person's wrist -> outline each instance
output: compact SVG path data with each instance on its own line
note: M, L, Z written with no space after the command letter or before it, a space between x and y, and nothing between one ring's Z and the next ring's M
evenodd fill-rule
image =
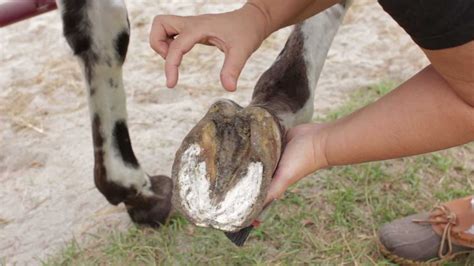
M318 124L318 129L314 132L313 137L313 149L315 152L315 163L316 171L319 170L326 168L331 166L327 157L327 141L329 134L328 130L329 126L328 124Z
M271 18L268 12L264 6L260 2L256 1L249 0L241 9L242 12L249 14L249 18L251 18L256 23L254 23L258 30L261 41L265 39L273 32L271 24Z

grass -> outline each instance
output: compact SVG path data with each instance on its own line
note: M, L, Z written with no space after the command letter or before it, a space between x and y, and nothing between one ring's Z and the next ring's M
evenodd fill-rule
M376 232L381 225L394 219L421 211L429 210L434 204L474 193L472 178L474 171L472 150L474 145L469 145L431 154L381 162L374 162L351 166L336 167L313 174L290 188L283 199L271 210L268 218L262 226L253 232L246 245L241 248L234 247L221 232L195 227L179 215L172 217L168 224L157 230L134 227L125 232L104 231L98 233L90 244L81 246L74 240L59 254L44 261L43 265L94 265L98 264L119 265L271 265L303 264L322 265L393 265L380 254L375 243ZM322 120L337 119L373 101L391 90L395 84L386 82L357 91L350 96L346 103L325 115ZM445 265L474 265L474 259L472 255Z

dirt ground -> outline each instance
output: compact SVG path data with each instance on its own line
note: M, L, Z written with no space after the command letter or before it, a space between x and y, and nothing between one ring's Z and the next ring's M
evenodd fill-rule
M94 187L92 175L93 156L87 101L80 70L62 36L58 11L47 14L0 30L0 259L0 263L37 264L42 259L56 252L73 238L79 241L101 228L111 228L122 230L131 224L123 206L112 207ZM169 90L164 87L163 62L148 46L148 31L153 16L159 14L176 14L187 15L231 10L240 6L243 1L194 1L190 3L176 0L164 1L138 0L128 2L132 31L131 43L124 71L124 80L128 97L129 122L134 148L145 170L152 174L169 174L175 152L184 136L204 114L211 103L219 98L230 98L244 105L249 101L252 89L259 75L271 64L286 40L289 29L282 30L272 35L249 61L241 77L238 92L226 93L220 86L218 75L223 57L217 50L209 47L197 47L184 60L177 89ZM318 86L315 107L316 114L341 102L349 91L384 80L403 81L428 64L420 50L396 24L374 1L361 0L354 3L333 44Z

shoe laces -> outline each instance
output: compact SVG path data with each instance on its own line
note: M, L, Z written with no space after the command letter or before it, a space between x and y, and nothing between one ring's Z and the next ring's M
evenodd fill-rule
M443 259L447 259L453 256L453 251L451 237L451 228L457 224L457 217L455 213L451 211L445 206L441 205L442 206L437 206L433 208L433 212L437 210L441 212L441 215L437 215L437 218L443 218L441 219L436 219L432 218L424 220L413 220L414 223L421 224L429 224L433 225L438 224L446 224L443 231L440 246L438 252L439 258ZM446 243L447 245L447 250L448 251L444 252Z

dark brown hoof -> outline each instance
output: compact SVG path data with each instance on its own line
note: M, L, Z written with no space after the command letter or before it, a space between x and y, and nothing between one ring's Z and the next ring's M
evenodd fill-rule
M154 227L158 227L162 224L164 224L171 211L172 181L169 177L159 175L161 176L154 176L150 177L151 183L152 183L151 187L154 194L150 195L139 195L127 198L124 202L127 208L128 213L133 221L138 224L142 224Z
M190 132L183 141L180 148L177 152L173 166L172 176L174 185L173 190L173 204L180 211L192 222L199 226L210 227L230 232L238 230L250 224L261 212L268 188L280 156L282 142L281 137L282 133L277 119L262 107L251 107L243 108L228 99L213 104L207 114Z

